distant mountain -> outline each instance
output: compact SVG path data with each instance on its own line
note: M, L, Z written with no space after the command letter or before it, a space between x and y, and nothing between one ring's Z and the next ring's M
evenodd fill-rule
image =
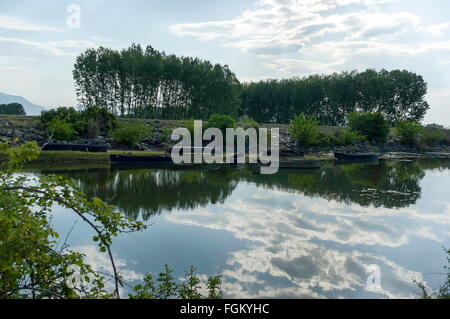
M42 110L46 110L46 108L42 106L34 104L30 102L24 98L20 96L16 96L10 95L3 93L0 92L0 104L18 103L22 104L24 108L27 115L40 115Z

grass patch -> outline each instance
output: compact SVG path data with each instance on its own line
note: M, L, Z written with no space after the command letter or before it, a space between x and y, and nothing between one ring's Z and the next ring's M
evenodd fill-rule
M58 164L58 166L65 164L110 164L110 155L122 155L145 156L151 156L164 155L163 151L156 152L138 151L128 151L112 150L106 153L90 153L86 152L66 151L42 151L39 157L31 162L30 164ZM0 162L5 162L7 159L5 155L0 155Z

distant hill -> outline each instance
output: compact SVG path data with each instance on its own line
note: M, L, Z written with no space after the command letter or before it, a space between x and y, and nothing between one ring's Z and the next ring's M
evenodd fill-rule
M34 104L30 102L24 98L20 96L16 96L10 95L3 93L0 92L0 104L18 103L22 104L24 108L27 115L40 115L42 110L46 110L46 108L42 106Z

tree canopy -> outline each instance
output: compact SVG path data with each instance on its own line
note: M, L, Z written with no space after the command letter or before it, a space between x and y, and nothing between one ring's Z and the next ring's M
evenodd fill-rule
M79 103L84 107L99 106L124 117L172 119L188 119L193 118L206 120L213 114L226 114L234 117L247 115L262 123L288 123L298 114L316 118L323 125L346 125L350 113L382 113L391 125L404 120L421 121L429 107L425 99L427 85L422 76L405 70L379 71L371 69L361 72L356 71L278 80L272 79L255 82L240 84L235 74L226 66L190 57L181 57L156 50L149 45L144 49L138 44L132 44L129 48L119 51L108 48L89 49L76 58L73 74Z
M129 48L119 51L101 47L97 49L89 49L77 57L73 73L78 99L81 105L86 106L94 105L104 107L114 113L124 116L143 118L182 119L191 118L206 119L211 115L216 113L227 114L233 116L237 115L239 104L239 89L240 85L234 73L230 71L228 67L195 58L168 55L149 46L145 50L139 45L133 44Z
M421 121L429 107L425 99L427 91L427 85L422 76L405 70L377 71L370 69L363 72L350 72L334 73L330 75L312 75L307 77L278 80L274 79L244 84L242 89L241 98L242 102L240 111L242 115L247 115L262 123L287 123L298 114L316 118L322 125L335 125L339 126L347 124L349 113L382 113L391 124L404 120Z
M13 115L26 115L26 113L23 106L21 104L17 103L11 103L9 104L0 104L0 114Z

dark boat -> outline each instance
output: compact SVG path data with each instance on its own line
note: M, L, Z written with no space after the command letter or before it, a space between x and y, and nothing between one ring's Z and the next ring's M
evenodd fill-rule
M288 157L295 158L304 157L305 155L305 153L300 151L292 150L280 150L279 155L280 157L285 158L290 158Z
M318 169L322 166L321 165L320 161L305 160L301 160L295 161L296 160L291 160L289 161L280 161L279 166L280 169Z
M340 160L359 161L376 161L379 159L379 155L375 154L363 154L341 153L335 152L334 155L335 159Z
M171 157L169 156L143 156L121 155L110 155L110 159L112 163L173 163Z
M279 169L287 169L285 170L293 169L291 170L300 169L320 169L321 165L320 161L308 160L287 160L285 161L280 161L279 164ZM258 165L253 165L254 169L255 168L263 166L270 166L270 164L256 164Z
M78 151L83 152L102 153L107 152L107 146L105 145L101 145L79 144L62 144L50 143L45 145L44 145L42 149L44 151Z

